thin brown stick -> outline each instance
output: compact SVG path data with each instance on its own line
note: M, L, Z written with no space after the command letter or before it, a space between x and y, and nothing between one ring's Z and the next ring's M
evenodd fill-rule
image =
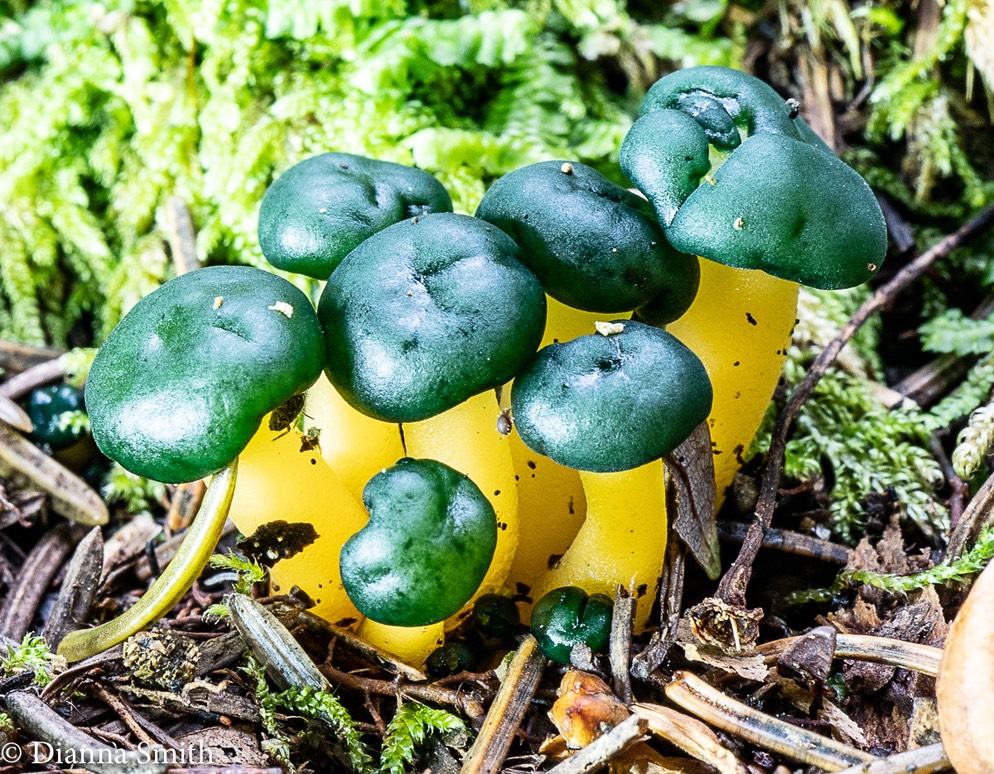
M667 698L685 710L709 724L758 746L802 763L833 771L874 760L874 756L850 746L788 723L728 697L691 673L682 671L676 673L665 691Z
M632 715L614 728L550 770L548 774L588 774L600 770L609 764L612 759L642 738L648 725L645 720L636 715Z
M62 350L34 347L0 339L0 369L9 372L22 372L33 366L56 358L63 354Z
M53 606L42 634L51 649L56 650L67 633L80 628L88 616L100 579L103 555L103 541L100 527L94 527L79 543L70 562L58 596Z
M51 360L40 363L12 377L0 385L0 394L11 399L19 398L36 388L62 378L66 373L65 367L61 357L57 357Z
M950 762L941 743L938 743L892 755L879 760L854 766L843 770L837 774L931 774L935 772L947 771L951 770Z
M462 712L472 720L480 720L485 716L483 705L474 697L468 693L454 689L440 687L433 684L410 684L398 681L391 681L371 678L339 670L326 662L318 667L327 680L344 688L368 694L395 697L403 695L419 701L435 703L453 707Z
M0 633L14 640L21 640L31 627L32 620L51 582L70 554L81 534L70 525L63 523L46 533L29 554L21 571L18 586L7 599L0 617Z
M848 659L896 666L933 677L937 675L943 650L930 646L886 637L839 633L836 637L836 647L833 655L835 659ZM772 662L790 645L799 641L802 637L790 637L758 645L756 651L765 657L768 663Z
M612 678L612 686L616 696L626 705L632 703L632 695L630 675L632 641L633 637L633 625L636 602L619 583L616 589L609 645L609 656Z
M778 550L791 554L836 564L847 565L852 553L848 547L794 531L771 528L765 532L762 544L762 548ZM746 537L749 525L739 522L723 521L718 523L719 538L728 542L741 543Z
M546 660L533 637L529 636L520 645L509 667L508 672L476 738L464 761L461 774L496 774L500 771L516 732L531 702L545 667Z
M988 207L961 227L902 268L890 281L879 287L849 320L838 335L823 349L803 379L794 391L776 422L763 473L755 515L738 556L722 578L715 595L725 602L743 609L746 605L746 589L751 578L752 566L760 549L765 532L772 520L783 464L788 434L793 422L819 382L844 346L871 316L885 308L903 291L916 281L937 260L945 256L971 238L994 224L994 207Z

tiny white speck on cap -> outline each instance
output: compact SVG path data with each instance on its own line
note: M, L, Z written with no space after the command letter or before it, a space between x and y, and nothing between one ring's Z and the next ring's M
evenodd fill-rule
M223 302L223 296L218 296L214 298L212 308L216 310L220 308Z
M622 333L626 327L621 323L614 323L599 321L595 321L594 326L597 332L605 337Z
M278 301L268 308L268 309L282 314L289 319L291 319L295 310L292 305L283 301Z

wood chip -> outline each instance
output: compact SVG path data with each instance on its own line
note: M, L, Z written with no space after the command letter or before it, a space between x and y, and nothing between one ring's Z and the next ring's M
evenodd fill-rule
M94 527L79 543L68 566L59 594L54 603L42 634L51 649L56 650L66 634L81 627L86 621L100 580L103 556L103 541L100 527Z
M715 492L713 454L710 432L707 422L703 422L694 431L674 452L666 457L667 478L667 509L672 515L673 531L687 546L697 562L713 581L721 574L720 550L715 515Z
M535 637L528 636L520 645L511 662L507 672L474 743L464 761L462 774L496 774L500 771L514 737L531 702L546 665L546 659L539 649Z

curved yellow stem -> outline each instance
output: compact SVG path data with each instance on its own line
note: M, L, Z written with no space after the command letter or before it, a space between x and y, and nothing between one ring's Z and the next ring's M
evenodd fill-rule
M468 476L489 500L496 513L498 528L497 547L489 569L474 599L479 595L499 590L506 580L519 540L518 498L509 439L496 430L500 411L495 394L489 391L469 399L458 406L429 419L404 425L404 435L407 452L411 457L437 460ZM461 613L449 620L446 628L453 628L469 611L472 599Z
M603 593L613 598L617 584L627 589L637 600L635 623L636 630L644 629L657 594L666 552L667 526L663 462L659 460L632 470L612 473L579 472L586 498L587 514L583 525L561 560L537 581L530 595L535 602L549 591L562 586L576 585L589 593Z
M695 300L686 315L665 327L701 358L711 380L714 396L709 422L713 442L717 498L716 505L720 505L761 422L780 377L796 318L798 285L761 272L731 268L706 260L701 260L701 284Z
M231 504L230 519L243 534L250 535L264 524L278 520L294 523L306 522L314 526L318 538L297 554L277 562L270 571L272 590L276 593L288 593L295 585L314 601L313 613L337 625L346 626L356 622L360 616L346 594L342 585L338 556L344 542L366 524L369 516L317 450L302 449L299 436L295 433L281 434L268 429L268 420L264 420L261 427L240 456L239 485Z
M235 490L238 464L237 458L214 476L197 514L173 559L144 595L122 615L111 621L91 629L71 632L61 642L58 652L70 662L78 661L97 654L121 642L164 615L186 592L201 573L221 536Z
M307 392L305 406L305 427L320 429L319 443L322 456L357 501L361 503L363 489L370 478L381 470L394 464L404 454L399 425L370 418L348 404L323 374Z

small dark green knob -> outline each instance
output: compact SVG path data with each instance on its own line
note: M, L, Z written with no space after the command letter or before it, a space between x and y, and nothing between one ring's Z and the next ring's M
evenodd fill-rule
M259 219L259 241L264 255L274 267L325 280L346 255L368 237L388 226L410 217L436 212L452 212L451 198L439 181L427 172L398 164L342 153L326 153L300 162L283 173L268 189L261 204Z
M485 594L478 598L475 603L471 620L472 627L484 637L507 641L515 634L520 623L520 617L517 607L513 601L508 597L497 594Z
M593 334L543 348L525 371L515 379L511 394L512 412L518 433L525 445L567 467L594 472L613 472L631 469L665 456L682 443L709 414L713 395L707 373L696 355L672 335L650 325L620 319L621 332L610 335Z
M256 432L263 417L293 395L304 391L319 377L323 361L323 338L318 318L309 300L299 289L271 273L248 267L225 266L205 268L174 278L140 301L113 330L96 355L86 383L85 397L94 439L103 453L132 472L151 479L172 483L196 480L217 471L235 459Z
M326 332L328 377L346 400L362 412L385 421L408 422L425 419L453 407L472 396L507 382L530 360L540 343L545 324L545 295L536 277L520 262L520 248L498 228L482 220L455 214L434 214L392 225L365 241L346 258L330 278L319 304L319 316Z
M349 539L342 548L340 561L343 584L348 595L359 611L378 623L399 626L422 626L441 621L459 611L478 589L492 561L497 539L496 515L488 500L470 478L435 460L405 458L373 477L363 491L363 501L371 516L366 527Z
M473 670L479 660L479 652L464 641L449 642L433 651L426 660L425 668L429 676L436 679Z
M563 587L551 591L540 599L535 605L532 612L531 630L541 650L550 660L563 664L569 664L573 647L584 643L595 653L604 651L607 647L610 635L613 610L613 601L604 594L587 595L582 589L575 587Z
M34 429L29 437L33 441L55 451L70 447L85 436L86 432L82 426L67 422L67 416L84 412L83 391L69 385L62 384L45 386L33 390L28 397L26 411L32 422Z
M697 274L697 258L673 250L659 226L650 203L611 182L595 170L576 162L548 161L523 167L497 180L484 197L476 214L510 234L522 248L522 259L537 276L548 294L569 306L589 311L614 313L632 310L663 294L674 303L670 320L680 316L693 300L697 282L687 282Z

